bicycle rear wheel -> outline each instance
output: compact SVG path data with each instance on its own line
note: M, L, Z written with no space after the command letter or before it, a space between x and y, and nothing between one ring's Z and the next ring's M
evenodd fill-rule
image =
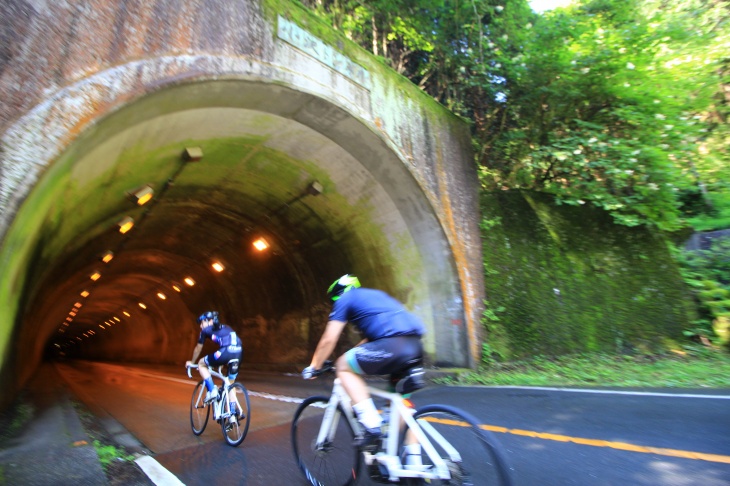
M235 447L241 444L247 435L250 421L250 403L247 391L243 385L239 383L234 383L228 388L227 401L224 405L224 412L231 413L230 403L236 403L236 413L221 419L221 426L224 438L228 444ZM235 389L235 400L230 394Z
M341 407L339 406L334 418L336 425L335 431L331 439L320 445L316 444L317 438L324 416L325 409L329 399L325 397L310 397L300 404L294 416L291 432L292 445L296 462L311 485L320 486L352 485L357 479L359 473L361 456L358 450L353 446L354 432Z
M418 409L414 415L439 455L447 464L452 479L440 482L432 480L428 485L441 484L468 486L477 485L501 485L508 486L512 484L509 467L502 448L492 433L481 428L474 417L459 409L443 405L430 405ZM433 465L431 458L422 450L421 457L424 465ZM406 484L412 485L425 484L422 480L409 479ZM449 450L449 444L455 450ZM448 444L442 443L444 438Z
M192 431L196 435L202 434L206 427L210 413L210 406L204 402L207 392L204 381L201 380L195 387L192 395L190 413L190 419Z

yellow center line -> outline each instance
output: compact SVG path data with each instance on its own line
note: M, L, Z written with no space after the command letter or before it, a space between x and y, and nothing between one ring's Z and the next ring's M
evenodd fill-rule
M616 442L603 440L574 437L564 435L547 433L487 425L479 425L480 428L491 432L502 433L561 442L570 442L582 445L597 447L603 447L633 452L646 453L666 456L730 464L730 456L724 455L703 453L697 452L637 445L621 442ZM450 425L466 427L470 425L462 421L440 419L430 417L426 420Z

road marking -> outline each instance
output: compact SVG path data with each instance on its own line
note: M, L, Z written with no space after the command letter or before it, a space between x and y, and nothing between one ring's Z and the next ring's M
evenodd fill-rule
M626 443L574 437L556 434L544 433L539 432L480 424L480 428L488 431L561 442L572 442L577 444L598 447L604 447L633 452L647 453L675 457L730 464L730 456L702 453L680 450L641 446ZM433 417L423 417L428 421L452 426L471 427L469 423L462 421L451 419L444 419Z
M152 481L158 486L186 486L177 477L158 463L155 459L150 456L145 455L134 460L150 479Z
M561 442L572 442L577 444L598 447L603 447L633 452L655 454L659 455L683 458L730 464L730 456L672 449L643 446L620 442L616 442L594 439L583 438L524 430L485 425L480 425L480 428L494 432L503 433Z
M697 394L675 393L648 392L634 391L612 390L576 389L570 388L548 387L526 386L489 386L485 388L509 389L532 390L553 391L577 393L606 394L619 395L642 396L667 397L678 398L694 398L715 399L730 400L730 395L717 395Z

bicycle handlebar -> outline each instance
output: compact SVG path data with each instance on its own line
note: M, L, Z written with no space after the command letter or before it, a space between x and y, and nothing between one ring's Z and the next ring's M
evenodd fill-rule
M334 365L334 361L330 360L326 360L320 369L313 372L313 376L319 376L325 373L330 372L334 372L336 369Z
M189 378L192 378L191 372L190 370L194 368L198 368L199 366L194 364L192 365L187 365L186 363L186 368L187 374Z
M192 378L191 371L189 370L199 368L199 365L194 364L190 365L186 364L186 368L187 374L189 378ZM218 374L221 374L222 369L222 365L218 367ZM214 373L212 369L211 372L213 372Z

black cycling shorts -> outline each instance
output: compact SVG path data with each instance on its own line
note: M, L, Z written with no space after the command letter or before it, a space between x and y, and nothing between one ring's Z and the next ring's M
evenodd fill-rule
M361 375L377 375L396 374L412 367L422 365L423 355L421 336L396 336L368 342L351 349L345 353L345 357L352 370Z
M240 346L228 346L208 355L204 359L205 363L210 367L215 367L223 365L227 365L230 360L235 359L242 360L243 351Z

